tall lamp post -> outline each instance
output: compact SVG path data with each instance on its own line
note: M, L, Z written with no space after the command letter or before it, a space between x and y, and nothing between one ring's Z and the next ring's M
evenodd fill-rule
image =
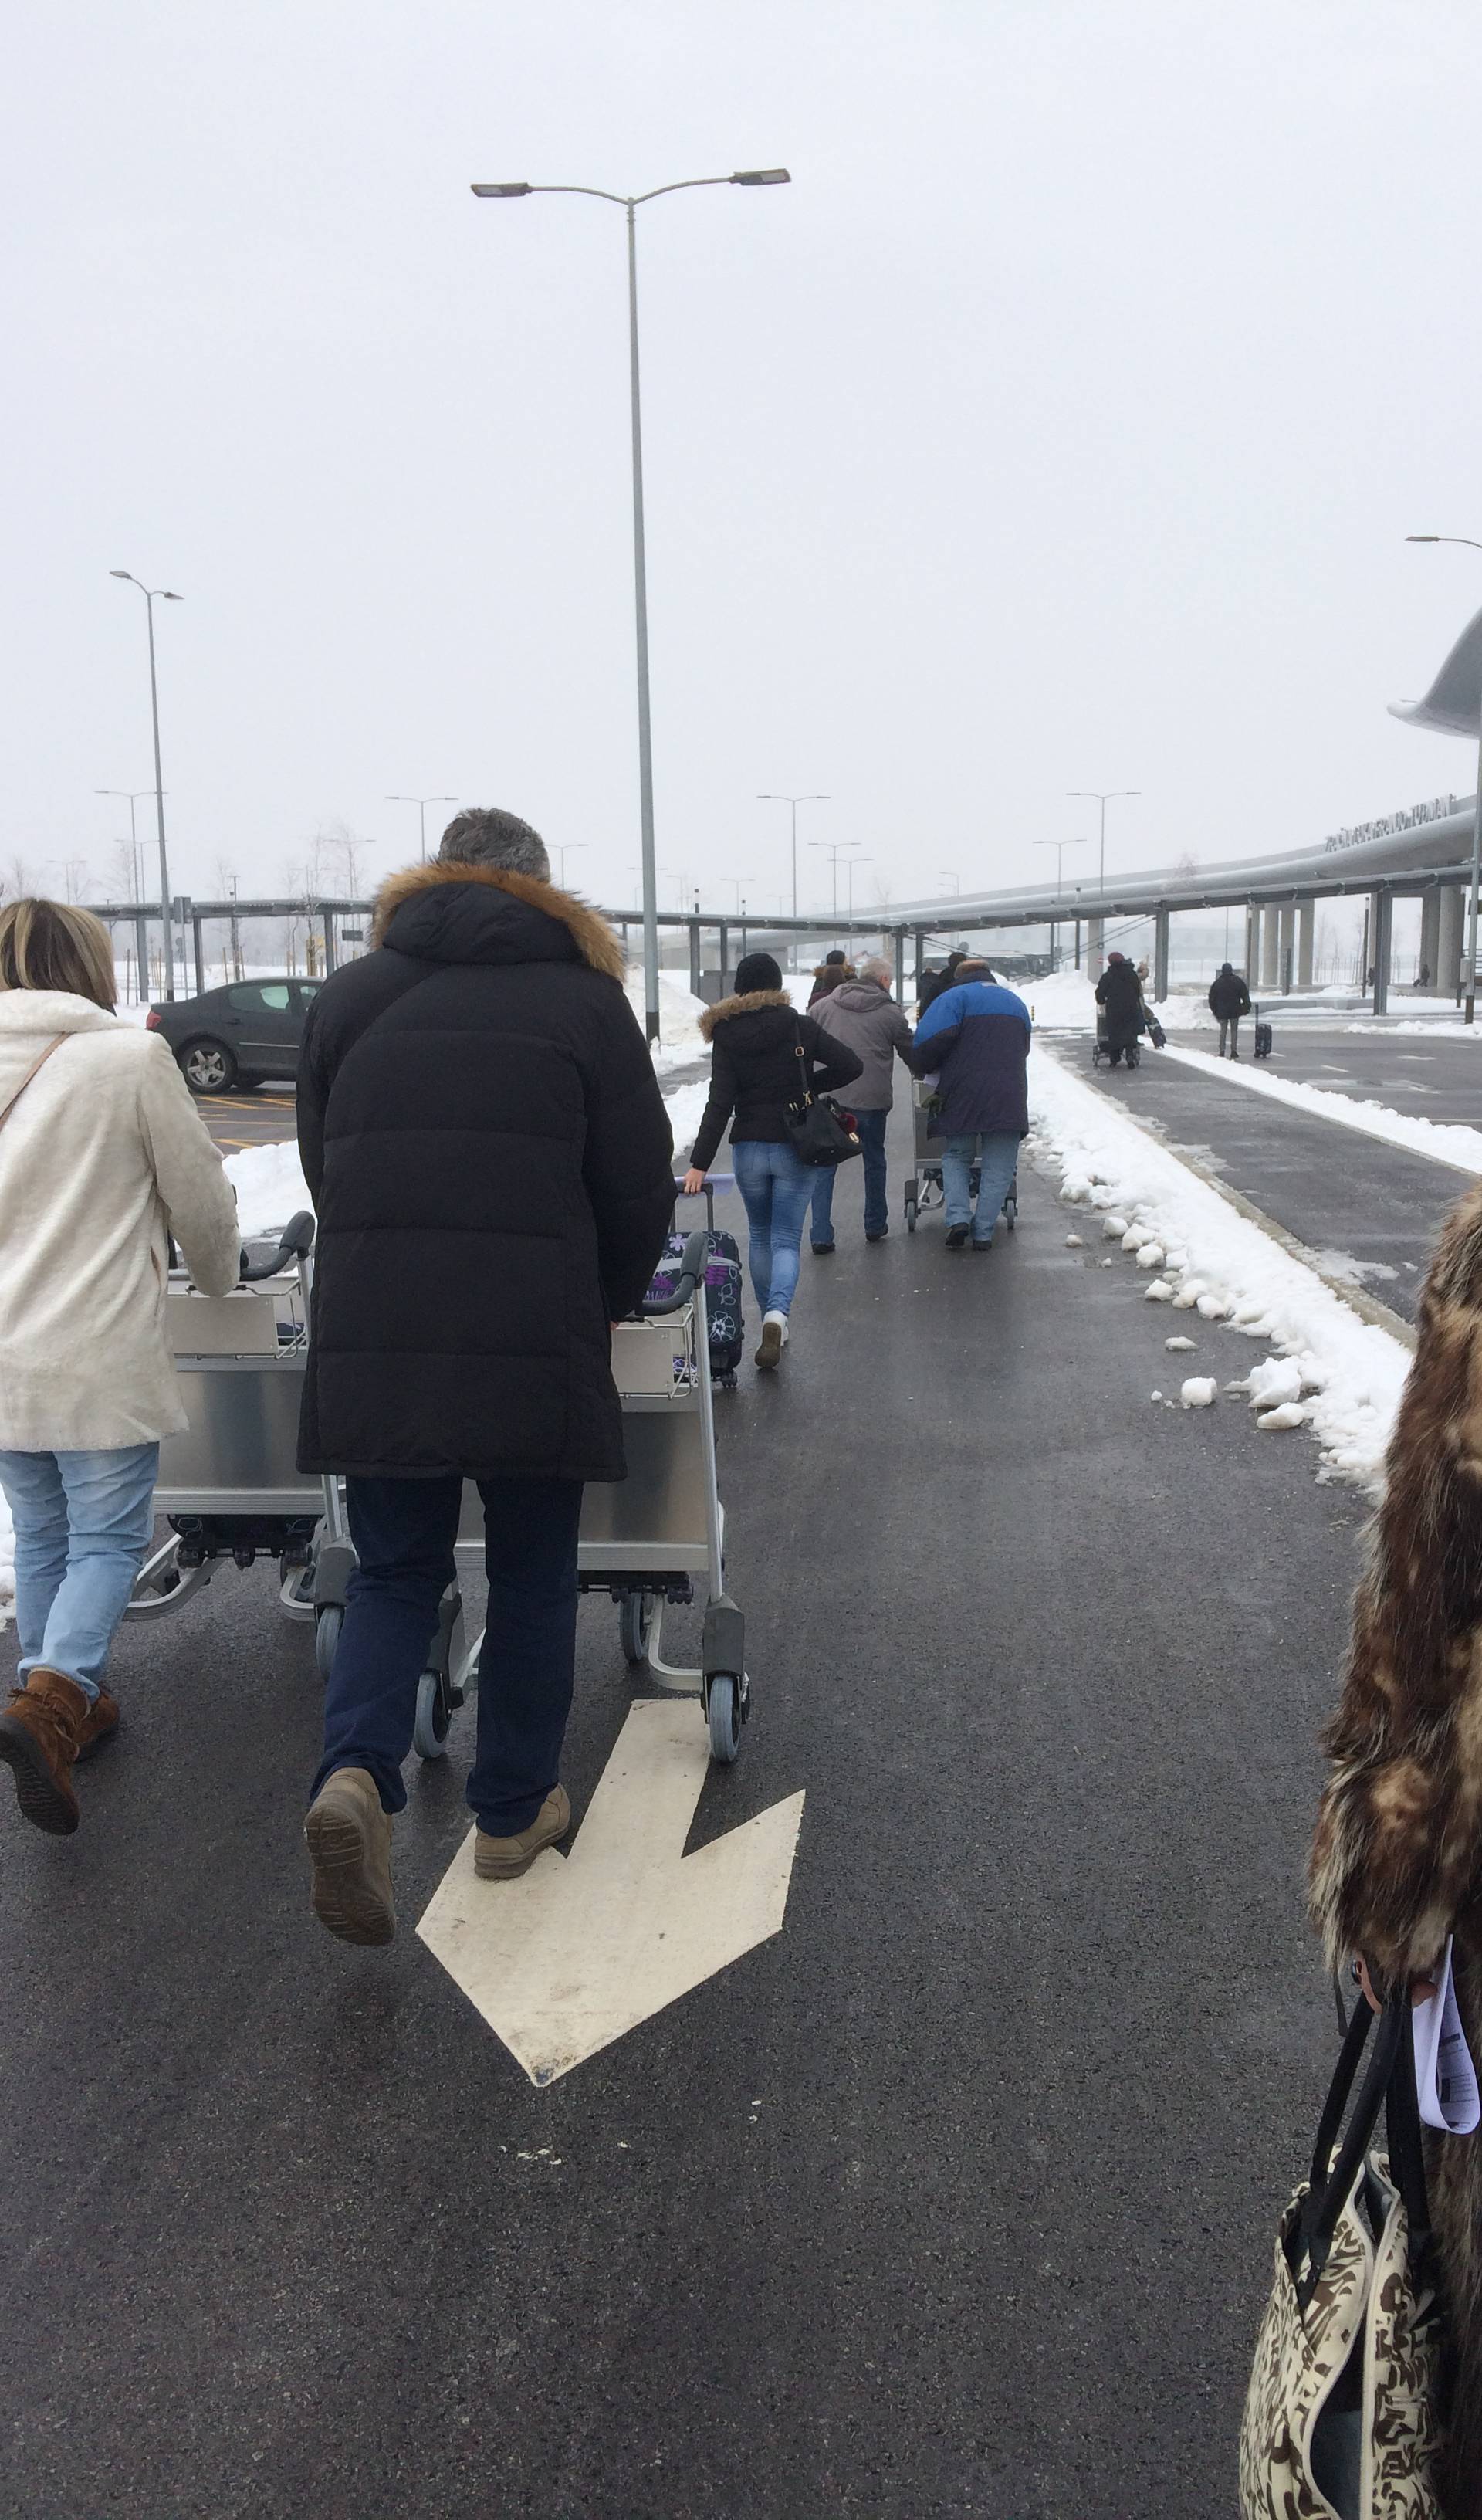
M1100 839L1099 893L1104 894L1105 805L1110 800L1140 796L1142 791L1065 791L1067 796L1100 802Z
M1057 903L1063 896L1063 880L1062 862L1064 846L1086 844L1082 837L1077 836L1067 840L1044 838L1036 840L1035 845L1054 846L1056 850L1056 875L1055 889ZM1053 967L1057 965L1057 939L1055 931L1056 922L1053 921L1051 950Z
M1468 1026L1474 1023L1478 947L1479 877L1482 873L1482 715L1479 715L1477 795L1474 808L1469 901L1467 970L1463 1019ZM1449 544L1482 551L1482 543L1472 538L1433 535L1410 535L1405 538L1409 544Z
M783 801L788 803L790 809L792 898L792 916L795 922L798 917L797 834L796 810L800 803L810 801L831 801L827 792L817 791L795 796L772 791L758 791L757 801Z
M140 791L120 791L99 788L92 791L99 795L126 799L130 804L131 851L134 896L136 900L142 902L143 895L142 868L140 862L135 808L138 797L154 794L153 788Z
M600 188L516 182L475 183L470 188L479 200L517 200L537 194L571 194L610 202L626 211L627 239L635 590L643 883L646 1035L651 1041L659 1038L656 877L653 815L646 555L643 480L637 289L636 211L639 206L675 192L726 184L755 187L789 183L790 176L785 167L739 171L724 177L681 180L634 197L613 195Z
M426 796L395 794L388 793L382 801L404 801L418 805L420 818L420 846L422 863L427 863L426 822L425 815L427 802L457 801L452 795L431 795Z
M561 886L564 890L566 881L564 870L565 857L569 854L585 850L590 844L585 843L556 843L555 848L561 864L560 880Z
M160 887L160 902L166 1001L174 1001L174 942L170 901L163 807L163 797L153 607L154 600L180 602L184 598L169 590L150 590L127 570L115 569L110 572L113 578L134 584L146 597L154 749L156 772L155 793L156 797Z
M840 855L848 864L850 853L858 848L860 844L844 842L820 842L808 843L812 848L829 852L831 862L831 900L833 921L837 920L837 871Z

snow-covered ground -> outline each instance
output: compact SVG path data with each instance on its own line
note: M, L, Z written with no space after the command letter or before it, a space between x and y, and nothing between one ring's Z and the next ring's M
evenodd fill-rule
M1032 1147L1059 1172L1067 1224L1106 1262L1124 1250L1147 1276L1139 1297L1165 1303L1169 1334L1192 1336L1199 1363L1217 1369L1221 1381L1250 1373L1247 1358L1235 1364L1232 1329L1261 1343L1261 1417L1271 1416L1274 1430L1305 1421L1322 1446L1323 1475L1344 1477L1375 1488L1411 1355L1399 1338L1364 1321L1319 1277L1230 1205L1215 1189L1152 1138L1122 1108L1072 1073L1039 1045L1030 1058ZM1182 1379L1184 1349L1169 1371L1170 1387Z
M1426 1156L1475 1178L1482 1175L1482 1132L1463 1124L1432 1122L1420 1116L1405 1114L1371 1101L1357 1102L1331 1090L1275 1075L1263 1064L1224 1061L1197 1050L1177 1048L1171 1042L1159 1056L1213 1074L1245 1090L1309 1112L1371 1138Z

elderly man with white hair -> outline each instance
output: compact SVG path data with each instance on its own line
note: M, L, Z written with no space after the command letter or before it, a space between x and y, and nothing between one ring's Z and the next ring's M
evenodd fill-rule
M820 1029L841 1041L862 1059L862 1075L847 1088L846 1102L856 1117L863 1150L866 1240L873 1243L884 1239L887 1230L885 1133L893 1099L893 1062L897 1054L906 1062L913 1035L904 1013L891 998L892 965L878 956L864 959L854 978L844 981L813 1006L813 1016ZM812 1198L811 1240L813 1252L823 1256L835 1248L831 1210L834 1182L833 1167L823 1167Z

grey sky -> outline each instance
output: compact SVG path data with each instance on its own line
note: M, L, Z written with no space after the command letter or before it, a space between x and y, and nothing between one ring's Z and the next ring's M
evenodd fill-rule
M371 837L380 873L415 854L415 816L382 791L434 789L512 806L568 844L570 879L609 900L633 898L637 840L622 214L588 201L475 203L469 181L501 176L630 187L781 161L792 188L684 195L641 214L659 862L711 894L733 868L755 903L786 889L786 815L754 790L828 788L810 835L860 842L898 895L1048 868L1032 841L1094 829L1066 787L1141 788L1113 830L1113 867L1300 842L1471 777L1467 750L1389 721L1384 701L1418 692L1482 593L1482 554L1407 551L1409 529L1480 534L1475 132L1482 16L1443 0L1247 0L1226 13L1170 0L739 4L261 0L249 11L144 0L126 10L53 0L12 22L3 112L8 428L1 860L105 859L119 815L90 792L151 780L142 603L111 565L186 594L159 624L165 771L181 883L203 892L223 855L247 884L278 884L318 822L342 815ZM810 855L805 881L826 901L828 859Z

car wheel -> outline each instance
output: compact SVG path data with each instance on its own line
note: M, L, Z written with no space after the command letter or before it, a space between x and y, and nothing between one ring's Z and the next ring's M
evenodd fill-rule
M190 1043L179 1055L179 1063L190 1090L199 1097L219 1094L230 1090L236 1079L237 1063L230 1049L216 1040L202 1039Z

